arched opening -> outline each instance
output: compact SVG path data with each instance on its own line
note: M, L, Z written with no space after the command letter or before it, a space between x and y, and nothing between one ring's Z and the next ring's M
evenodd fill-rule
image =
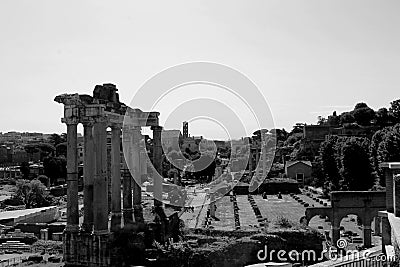
M340 226L340 238L346 240L347 244L348 245L344 248L347 249L357 249L363 246L364 242L363 233L363 222L359 216L351 213L346 215L341 218L339 228Z
M325 215L319 214L311 217L308 221L308 226L314 229L320 233L324 238L322 243L323 247L323 249L327 251L331 245L332 243L331 238L332 240L331 227L331 221L329 217Z
M324 215L314 215L308 222L308 226L315 229L324 235L327 230L329 232L331 229L331 223L329 217L328 217Z

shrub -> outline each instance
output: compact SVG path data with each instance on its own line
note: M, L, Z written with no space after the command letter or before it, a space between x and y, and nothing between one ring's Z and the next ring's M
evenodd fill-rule
M287 219L288 218L282 216L278 216L277 220L276 225L284 228L291 228L293 225L293 223Z

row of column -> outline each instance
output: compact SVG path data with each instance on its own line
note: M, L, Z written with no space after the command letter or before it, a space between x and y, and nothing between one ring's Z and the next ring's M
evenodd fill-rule
M142 175L147 172L146 155L141 133L141 127L136 127L124 132L123 141L128 149L127 157L123 162L125 166L121 172L121 127L114 124L111 128L111 190L112 194L111 205L111 230L116 231L122 227L122 213L124 227L136 222L143 222L141 191L141 183ZM101 117L83 121L84 133L84 214L82 230L89 232L93 230L95 234L101 234L108 233L108 202L107 197L108 193L107 172L107 122L106 118ZM70 119L66 121L67 129L67 231L79 231L78 191L78 178L77 121ZM153 162L156 170L153 177L154 183L154 203L156 207L162 207L162 178L159 174L162 167L161 163L162 157L161 136L162 126L152 127L154 144L153 150ZM121 207L121 173L123 179L123 202ZM130 170L133 174L133 179Z

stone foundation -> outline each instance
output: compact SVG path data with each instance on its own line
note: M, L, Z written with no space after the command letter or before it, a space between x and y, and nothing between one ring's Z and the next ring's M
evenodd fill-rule
M112 262L109 254L110 250L109 243L110 245L110 234L98 235L88 233L78 232L64 232L63 239L63 245L65 266L112 266L111 264Z

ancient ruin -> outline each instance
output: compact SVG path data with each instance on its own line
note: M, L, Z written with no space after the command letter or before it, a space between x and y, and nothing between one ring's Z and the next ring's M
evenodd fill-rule
M349 214L356 214L361 221L363 228L363 238L365 247L371 247L371 224L374 218L375 220L375 232L376 234L380 233L380 218L378 212L386 208L386 192L382 191L337 191L331 193L331 207L310 207L306 209L305 214L306 223L308 223L314 216L319 215L328 217L332 225L332 244L336 246L336 242L340 239L340 224L342 219Z
M105 84L94 87L93 95L65 94L56 97L55 101L64 105L64 116L61 121L67 125L67 224L64 233L64 254L65 266L114 266L121 263L121 257L118 253L118 249L111 247L118 232L143 232L150 231L158 234L154 237L158 240L164 241L168 220L163 212L162 195L161 162L162 158L161 135L162 128L159 124L158 118L159 112L144 112L138 109L133 109L120 102L116 86L112 84ZM143 175L147 173L147 156L141 131L141 127L150 127L153 131L153 159L154 203L155 217L153 222L144 222L141 203L141 180ZM83 177L84 213L82 225L79 221L78 196L77 126L80 122L84 128L84 173ZM111 178L107 177L107 151L106 146L107 128L111 128ZM125 157L121 157L121 134L123 143ZM109 213L108 196L111 191L111 208ZM121 195L121 176L123 190Z

